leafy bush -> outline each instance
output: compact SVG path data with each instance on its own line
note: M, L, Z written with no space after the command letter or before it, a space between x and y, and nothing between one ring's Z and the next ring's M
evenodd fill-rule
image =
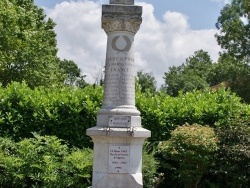
M217 149L217 138L213 129L207 126L202 126L197 124L191 125L186 124L182 126L177 127L171 134L171 138L167 141L162 142L159 146L159 151L165 160L169 163L163 165L171 171L172 171L174 178L180 180L186 187L190 187L195 188L198 184L202 177L209 169L215 160L214 156Z
M227 126L228 127L223 127L218 130L218 135L220 140L219 144L219 148L217 158L217 162L215 170L215 173L219 182L216 182L221 186L225 186L231 188L238 187L245 188L249 187L250 183L250 128L249 124L241 121L234 121Z
M102 88L89 86L83 89L77 89L66 87L61 88L57 87L46 88L40 87L32 90L24 83L13 83L6 88L0 88L0 136L9 136L17 141L21 138L28 138L32 137L31 132L36 132L42 135L55 135L60 138L67 141L71 145L80 147L87 146L91 146L89 137L85 135L86 129L95 126L96 120L97 112L101 104L102 96Z
M86 149L79 149L75 148L71 149L61 140L54 136L41 136L34 134L35 138L24 139L21 141L16 143L7 138L0 138L0 187L10 188L31 187L59 187L57 188L65 187L84 188L89 186L92 170L92 150ZM157 172L158 163L154 157L155 151L149 151L150 148L146 146L143 150L143 164L144 188L151 188L158 184L162 177Z
M28 187L43 188L41 187L53 188L71 187L74 188L84 188L90 185L91 172L92 166L92 151L88 149L69 149L67 145L63 144L61 140L53 136L40 136L35 134L35 138L25 139L17 143L14 142L6 138L0 138L0 187L13 188Z
M155 159L155 149L152 150L150 145L151 144L147 142L144 144L143 151L143 161L142 165L143 183L143 187L146 188L150 188L157 187L157 186L162 180L162 178L163 174L159 174L157 171L159 166L159 162Z

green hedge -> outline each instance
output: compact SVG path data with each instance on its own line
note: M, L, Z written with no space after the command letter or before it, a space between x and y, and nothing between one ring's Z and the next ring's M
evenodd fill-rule
M9 136L17 140L21 138L27 138L32 137L31 132L36 132L41 135L55 135L61 139L66 140L71 145L82 147L90 146L90 138L86 134L86 129L95 126L96 122L96 115L102 100L102 88L89 86L84 89L77 89L65 87L61 88L57 87L46 88L40 87L32 90L24 83L21 84L17 83L13 83L6 88L0 88L0 136Z
M152 131L152 136L149 140L153 142L158 141L163 141L169 139L171 131L173 131L178 125L182 125L186 123L193 124L195 123L203 125L209 125L213 127L219 127L225 124L232 119L240 117L244 119L249 119L250 115L250 106L245 104L240 103L241 99L234 94L229 91L223 89L221 90L212 92L208 91L195 91L191 93L184 94L180 93L178 97L171 97L163 93L159 93L155 95L147 93L137 93L136 101L137 107L141 113L142 119L142 126Z
M41 135L54 135L66 141L71 145L79 147L83 147L92 146L90 137L86 136L86 129L96 125L96 121L97 113L102 103L102 97L103 91L102 87L97 87L89 86L83 89L78 89L66 87L61 88L57 87L46 88L40 87L32 90L24 83L13 83L6 88L0 87L0 136L9 136L18 141L21 138L27 138L32 137L31 132L36 132ZM152 136L149 140L154 142L167 140L171 133L178 125L182 125L186 123L192 124L196 123L204 125L216 126L220 126L233 119L240 117L244 119L249 119L250 115L250 110L249 105L241 104L240 99L229 91L221 90L217 92L203 91L197 91L185 94L180 93L179 97L171 97L163 93L153 94L136 92L136 105L142 116L142 126L152 131Z

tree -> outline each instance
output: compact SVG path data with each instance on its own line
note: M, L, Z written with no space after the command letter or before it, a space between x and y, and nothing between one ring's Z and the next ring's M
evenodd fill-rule
M147 90L152 93L154 93L156 90L156 81L154 76L152 72L148 73L142 71L144 70L141 70L137 72L137 75L136 80L140 89L142 92L146 92Z
M89 85L85 80L84 77L85 79L86 75L80 75L80 76L76 81L75 83L77 87L82 88L82 89Z
M83 88L87 86L88 85L86 81L85 80L86 75L81 75L81 70L75 62L71 60L67 60L65 59L61 61L60 62L59 67L62 69L65 76L65 79L64 84L73 86L72 85L76 86L80 88Z
M57 58L56 37L54 30L55 23L50 19L45 19L46 17L43 10L34 5L33 0L0 0L0 42L1 40L0 49L0 81L4 87L5 86L12 81L16 81L20 82L24 80L31 87L35 87L39 85L49 86L56 83L63 83L64 78L59 68L59 59Z
M177 96L179 91L187 92L196 89L202 89L208 86L210 86L209 79L209 73L212 67L212 61L208 53L202 50L201 50L194 52L194 55L187 58L185 63L180 66L176 67L177 66L173 66L169 68L169 72L165 72L164 75L165 85L161 87L164 90L170 95L173 96Z
M248 82L250 78L250 67L247 61L243 59L239 60L238 60L233 57L226 54L224 54L219 58L218 63L214 63L211 70L209 74L209 82L211 83L211 87L212 86L219 84L223 82L225 87L230 87L231 91L235 92L239 96L246 102L250 103L250 86Z
M104 83L104 67L102 62L101 66L97 67L99 66L95 66L95 68L94 66L95 72L92 76L94 80L94 85L103 85Z
M221 12L221 14L218 19L216 26L220 31L220 33L216 35L217 40L219 45L224 49L224 53L226 53L233 57L238 58L249 58L250 50L249 45L250 47L250 1L248 0L232 0L232 3L225 6Z
M249 55L250 53L250 0L232 0L232 3L225 6L221 12L221 14L218 19L216 26L220 31L216 36L218 43L224 50L221 55L218 65L216 68L223 73L224 79L229 81L229 85L231 89L244 99L245 102L250 102L250 94L249 96L250 88L249 82L250 76L250 67L249 63L250 57ZM222 76L217 74L217 78ZM223 68L222 70L221 65Z
M80 77L81 72L80 67L79 69L76 63L75 65L75 62L71 60L67 60L65 59L61 61L60 62L59 66L62 70L63 68L63 71L66 76L66 78L64 82L67 85L73 85L77 78Z

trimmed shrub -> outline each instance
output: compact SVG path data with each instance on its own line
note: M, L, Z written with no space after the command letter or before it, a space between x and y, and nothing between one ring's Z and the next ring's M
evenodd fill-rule
M103 88L99 87L88 86L83 89L78 89L67 87L36 88L32 90L24 83L13 83L6 88L0 88L0 136L8 136L18 141L22 138L28 138L32 137L31 132L36 132L41 135L54 135L61 139L67 141L70 145L80 147L92 147L92 143L90 137L86 136L86 129L96 125L96 121L97 113L102 104ZM182 94L174 98L161 93L154 94L137 92L136 97L136 105L141 114L143 127L151 130L152 136L149 141L154 142L163 141L169 139L171 133L177 126L187 123L191 124L195 123L202 124L208 124L214 127L224 125L232 119L240 117L249 120L250 114L250 106L240 103L240 98L231 93L222 89L216 92L204 91L196 91L192 93Z
M89 86L83 89L77 89L66 87L61 88L57 87L46 88L40 87L32 90L24 83L13 83L6 88L0 88L0 136L6 136L11 137L18 142L22 138L31 138L32 136L31 132L36 132L41 135L54 135L66 141L72 146L83 147L91 146L90 137L86 136L86 129L95 126L96 122L97 112L101 105L102 95L102 88Z
M171 171L172 171L173 179L177 179L186 187L194 188L197 187L203 175L208 172L210 168L215 161L215 153L218 148L217 145L217 138L213 129L209 127L196 124L192 125L185 124L185 125L177 127L171 134L171 138L167 141L161 142L159 146L159 152L162 156L168 163L163 165Z
M195 123L203 125L209 125L213 127L218 127L223 126L229 121L236 118L241 117L249 120L250 114L250 106L240 102L241 99L234 94L226 90L222 89L218 91L196 91L189 93L184 94L180 93L177 97L171 97L163 93L154 94L146 93L142 93L138 92L136 96L136 104L138 109L141 113L142 119L142 124L144 128L151 130L152 137L148 140L152 142L156 142L163 141L169 139L171 131L173 131L178 125L182 125L186 123L193 124Z

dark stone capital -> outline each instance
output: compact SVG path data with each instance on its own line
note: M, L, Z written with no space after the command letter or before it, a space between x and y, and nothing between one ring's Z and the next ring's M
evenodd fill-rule
M130 5L134 5L134 0L110 0L110 4L119 4Z
M142 7L140 6L134 6L114 5L103 5L102 10L102 28L106 31L104 32L108 33L116 31L127 31L136 34L140 27L142 20Z

